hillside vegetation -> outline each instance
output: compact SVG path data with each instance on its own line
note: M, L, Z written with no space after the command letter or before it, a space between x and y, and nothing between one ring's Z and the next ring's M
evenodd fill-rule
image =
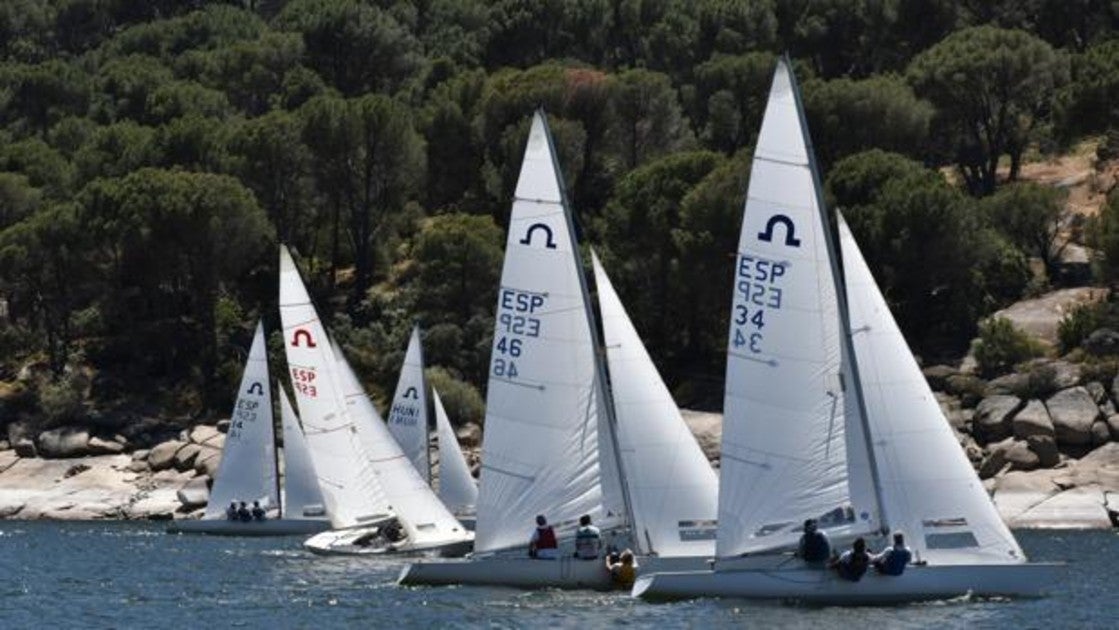
M1066 241L1076 240L1099 251L1091 282L1109 283L1119 269L1119 196L1106 167L1119 153L1119 7L1104 0L949 1L945 0L288 0L9 0L0 7L0 424L35 429L80 422L112 431L147 416L182 423L227 413L256 319L277 329L277 244L291 245L323 316L376 396L391 391L413 321L421 323L432 377L456 421L481 421L506 217L532 110L547 110L582 241L597 250L680 405L719 408L732 264L753 142L778 53L793 58L830 202L842 208L915 351L930 359L959 358L984 317L1021 297L1069 281L1060 260ZM1094 170L1084 194L1070 201L1062 181L1022 181L1032 167L1076 147Z

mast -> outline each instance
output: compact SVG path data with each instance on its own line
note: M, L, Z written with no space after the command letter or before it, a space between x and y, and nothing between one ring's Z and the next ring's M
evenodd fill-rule
M556 166L555 170L565 218L574 246L572 250L578 272L577 275L583 297L584 308L594 348L595 371L598 383L602 409L606 413L610 442L617 469L625 516L632 533L632 541L638 553L642 553L643 545L637 532L633 531L635 520L628 484L618 442L615 411L612 398L608 391L608 373L604 358L604 347L595 320L583 264L577 240L573 215L567 197L565 184L545 111L541 108L537 110L542 120L552 161Z
M419 342L417 345L419 354L421 392L423 397L423 423L425 442L425 449L428 455L426 463L427 470L422 471L424 477L428 480L428 484L431 485L434 479L432 461L432 450L430 436L430 410L431 402L428 395L429 389L425 371L426 362L425 362L421 336L420 324L417 321L414 325L414 331Z
M802 101L799 84L793 71L790 57L787 52L783 56L783 62L787 67L797 112L806 146L809 168L813 181L813 191L824 226L829 226L824 239L834 278L840 321L843 350L847 355L851 368L851 383L859 413L875 498L877 503L881 534L885 535L889 530L886 510L868 417L852 338L849 309L844 284L842 267L839 263L835 235L822 194L822 185L813 145Z

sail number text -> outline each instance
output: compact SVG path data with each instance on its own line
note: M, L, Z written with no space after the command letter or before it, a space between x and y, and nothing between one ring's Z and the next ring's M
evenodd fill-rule
M295 391L309 398L317 398L316 372L311 369L296 367L291 367L292 382L292 386Z
M493 350L492 375L512 380L518 377L517 361L531 346L532 339L540 337L542 321L533 315L547 303L548 296L538 293L520 291L513 289L502 289L499 298L494 345Z
M767 313L782 309L782 289L779 285L784 277L787 269L786 264L753 256L740 255L737 263L734 304L732 314L731 344L733 349L747 348L751 353L761 353Z

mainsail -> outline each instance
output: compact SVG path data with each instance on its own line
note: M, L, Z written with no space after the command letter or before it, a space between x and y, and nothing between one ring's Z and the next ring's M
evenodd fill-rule
M537 111L532 121L512 208L498 299L488 387L475 546L476 553L522 546L535 516L542 513L563 532L570 532L580 515L590 514L600 526L615 525L626 518L620 478L611 448L602 448L602 440L610 440L600 372L596 361L594 335L588 315L585 281L544 115Z
M439 455L439 482L438 495L442 502L455 514L469 514L474 513L478 498L478 486L473 478L437 391L433 389L432 394L436 421Z
M288 519L312 518L325 516L325 506L322 494L301 427L287 395L281 388L280 393L284 461L283 494L283 518Z
M203 518L208 519L225 518L225 510L232 501L260 501L262 505L275 507L279 502L272 406L265 344L262 324L258 322L244 370L217 472Z
M859 368L868 418L872 433L882 498L891 526L904 531L909 545L924 559L938 564L1005 563L1025 562L1025 558L1016 541L999 516L979 479L962 451L871 274L847 224L840 215L838 223L853 342Z
M618 427L617 434L633 506L634 528L649 552L664 556L711 556L714 552L715 522L717 511L717 477L682 417L626 312L597 256L591 253L610 375L611 390Z
M424 366L419 327L415 326L412 331L396 389L388 414L388 426L392 435L425 482L430 483L428 409L425 380L423 371Z
M836 268L798 93L785 60L777 67L754 154L737 256L728 346L719 504L717 556L724 557L796 544L803 520L814 517L837 534L865 533L879 528L878 511L854 374L843 330L836 279Z

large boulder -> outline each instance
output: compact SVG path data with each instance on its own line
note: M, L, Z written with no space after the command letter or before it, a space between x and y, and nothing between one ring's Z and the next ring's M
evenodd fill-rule
M1119 354L1119 332L1106 328L1102 328L1094 331L1088 335L1088 337L1081 342L1081 346L1088 353L1097 356L1110 356Z
M1011 464L1011 470L1020 470L1024 471L1033 470L1039 467L1040 461L1040 457L1031 449L1026 441L1014 440L1010 447L1006 449L1005 456L1007 462Z
M1079 446L1092 444L1092 426L1101 415L1098 406L1084 387L1074 387L1057 392L1045 402L1053 423L1058 444L1062 445Z
M38 450L41 456L47 458L62 458L81 457L89 454L88 444L90 438L87 430L65 427L42 432L37 441Z
M189 432L189 441L196 444L206 444L211 439L221 434L214 426L206 425L197 425Z
M223 449L227 436L227 434L219 432L205 442L205 445L219 450Z
M1082 374L1081 365L1077 363L1073 363L1066 361L1058 360L1047 363L1044 367L1052 371L1052 384L1056 390L1066 389L1080 384Z
M160 471L168 469L175 465L175 454L186 444L178 440L170 440L157 445L151 449L148 455L148 465L152 471Z
M1030 390L1030 375L1025 373L1015 372L997 377L988 382L984 391L986 396L1004 395L1015 396Z
M965 374L958 374L948 377L945 381L945 391L959 398L962 404L966 408L973 408L983 398L986 387L986 384L984 380L973 375Z
M1084 385L1087 390L1097 404L1102 406L1109 402L1108 399L1107 388L1101 383L1097 381L1090 381Z
M177 497L185 510L190 510L205 506L208 502L209 498L208 477L204 476L199 476L190 480L181 488L177 492Z
M1019 439L1025 440L1032 436L1046 436L1052 439L1055 435L1055 430L1049 412L1043 403L1038 400L1030 400L1025 407L1014 416L1011 422L1014 436Z
M1106 420L1112 440L1119 441L1119 413L1108 416Z
M20 437L13 442L13 450L20 458L34 458L38 457L38 452L36 447L34 441L27 437Z
M987 442L992 442L1004 439L1012 433L1011 420L1014 414L1022 405L1021 400L1015 396L1003 395L993 395L983 399L977 406L973 423L973 430L979 440Z
M215 448L203 444L195 459L194 469L197 473L206 475L212 478L215 476L221 460L221 451Z
M957 369L947 365L940 364L932 366L923 369L922 372L931 389L935 391L942 391L946 389L947 383L947 379L959 373Z
M1025 438L1026 443L1031 451L1037 456L1039 466L1045 468L1051 468L1059 464L1060 460L1060 456L1055 439L1052 435L1043 435L1035 434Z
M193 443L187 443L176 452L174 458L174 466L176 470L183 472L193 469L195 460L197 456L201 451L203 447L201 445Z
M1011 464L1007 458L1007 454L1014 445L1016 441L1012 438L1007 438L999 442L989 445L988 452L979 467L978 474L981 479L989 479L1010 468Z
M1110 430L1105 419L1100 419L1091 425L1091 443L1093 447L1107 444L1110 440Z
M122 453L125 448L124 444L114 440L108 440L95 436L89 438L88 447L89 453L93 455L112 455Z

